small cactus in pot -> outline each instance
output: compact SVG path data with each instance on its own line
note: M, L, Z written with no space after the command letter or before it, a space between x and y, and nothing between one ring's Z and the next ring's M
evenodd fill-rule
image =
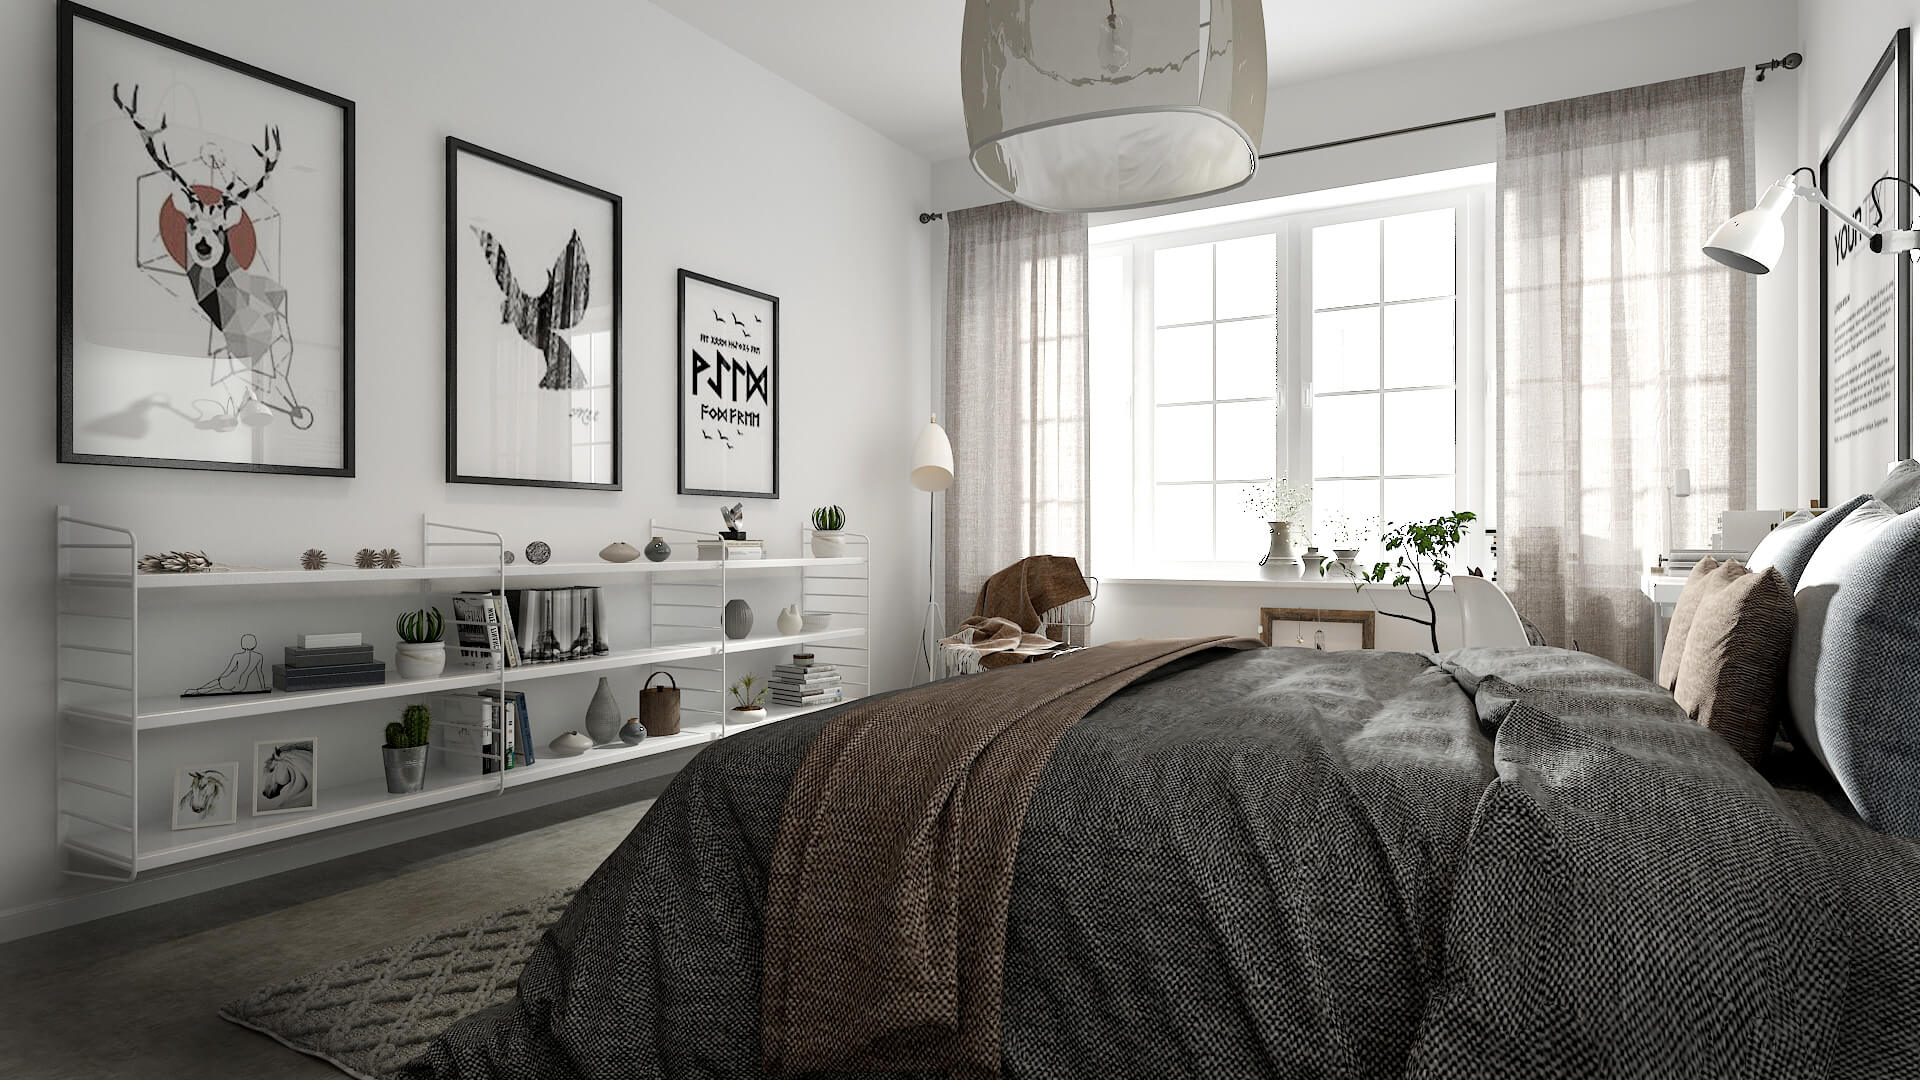
M396 667L400 676L406 679L432 678L441 674L445 668L444 619L437 607L428 607L403 613L396 617L395 628L400 641L396 649Z
M431 717L430 710L422 703L406 706L401 721L387 723L385 730L385 744L382 749L388 791L392 794L404 794L418 792L424 788Z
M845 554L845 540L841 534L846 522L846 513L839 505L830 505L812 510L811 523L814 531L811 540L812 554L818 558L838 557Z

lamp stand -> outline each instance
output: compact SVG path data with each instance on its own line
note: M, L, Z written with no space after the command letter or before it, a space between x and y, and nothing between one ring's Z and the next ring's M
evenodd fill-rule
M934 548L936 536L934 494L929 492L929 551L928 604L923 616L920 657L926 666L926 682L934 682L940 637L944 634L944 610L936 596L937 586L935 575L935 552ZM914 677L918 686L919 670L917 664Z

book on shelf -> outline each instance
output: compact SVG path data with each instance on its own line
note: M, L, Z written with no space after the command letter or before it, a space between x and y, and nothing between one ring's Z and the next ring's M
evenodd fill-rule
M743 560L764 558L764 540L727 540L697 540L697 557L702 560L724 560L728 559Z
M374 662L374 648L370 645L310 649L288 645L284 650L285 666L290 669L308 669L350 664Z
M531 738L529 713L524 692L510 690L505 693L507 721L514 734L510 742L511 756L518 764L531 765L536 760ZM480 690L479 695L495 706L501 700L500 691L494 688Z
M605 620L601 589L591 586L509 590L504 607L518 640L518 654L522 663L530 664L579 659L606 654L611 650L604 633Z
M503 634L498 609L492 602L492 594L483 592L463 592L452 595L454 617L454 661L461 667L473 670L493 671L508 666Z
M842 676L832 675L803 678L775 674L769 681L769 687L776 689L812 689L826 687L839 686L843 684Z
M299 647L306 649L361 646L364 642L360 633L331 633L329 634L302 634L299 639Z
M814 694L788 696L776 692L770 697L773 702L780 705L801 706L836 703L844 700L844 692L837 688L833 690Z
M792 665L776 665L771 669L774 676L791 675L802 677L829 675L838 675L838 669L831 665L796 666Z
M271 665L271 676L274 689L287 692L340 689L385 683L386 664L378 662L368 664L350 665L329 669L289 669L283 664Z

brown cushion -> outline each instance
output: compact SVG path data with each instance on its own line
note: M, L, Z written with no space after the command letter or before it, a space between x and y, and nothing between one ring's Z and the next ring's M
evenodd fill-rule
M1690 574L1670 619L1662 655L1660 659L1657 680L1662 689L1673 690L1678 680L1687 635L1698 607L1706 593L1717 586L1707 586L1705 582L1721 564L1711 557L1703 557Z
M1769 751L1784 707L1783 688L1797 614L1793 592L1777 568L1754 575L1736 561L1728 561L1715 575L1737 568L1721 588L1708 594L1694 612L1674 698L1696 722L1722 736L1749 764L1758 764Z

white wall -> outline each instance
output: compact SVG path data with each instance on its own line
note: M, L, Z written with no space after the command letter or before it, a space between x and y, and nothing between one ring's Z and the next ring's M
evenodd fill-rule
M1802 47L1797 0L1696 0L1685 4L1573 29L1272 89L1262 149L1270 153L1758 63ZM1779 268L1759 285L1756 500L1764 508L1797 504L1809 482L1803 460L1818 442L1807 426L1795 249L1793 240ZM1254 182L1213 202L1235 202L1322 189L1494 160L1498 122L1481 122L1266 160ZM1799 82L1831 62L1822 51L1806 49L1809 64L1798 73L1778 73L1753 88L1757 190L1791 169L1801 153ZM1259 606L1250 598L1225 611L1211 590L1195 601L1185 590L1140 586L1113 593L1100 612L1105 637L1115 626L1176 625L1225 633L1245 629L1239 611ZM934 203L944 210L998 200L962 158L934 166ZM1920 0L1847 0L1846 6L1911 11ZM1877 52L1887 35L1877 31L1864 36L1878 42L1858 49ZM934 266L935 288L943 288L943 266Z
M1920 23L1920 0L1804 0L1801 9L1801 27L1807 62L1798 75L1800 118L1799 162L1816 168L1876 63L1897 30ZM1798 284L1798 310L1804 313L1800 326L1799 423L1802 453L1799 478L1802 499L1813 498L1819 492L1819 279L1814 255L1802 259L1806 269ZM1818 252L1818 214L1805 207L1796 211L1792 230L1801 251Z
M12 256L0 270L0 319L11 378L0 440L6 513L0 524L0 681L8 695L0 779L9 826L0 830L0 916L35 910L77 888L57 875L53 802L52 521L56 503L136 527L143 548L203 548L221 561L286 566L309 545L337 553L391 544L417 560L422 512L497 523L514 542L549 539L559 560L585 560L614 538L644 544L648 516L717 528L716 500L675 495L675 269L686 266L782 297L783 498L749 505L749 527L792 548L808 507L838 501L875 541L876 681L884 687L904 682L911 663L925 527L902 468L930 395L929 232L913 220L931 190L927 163L649 4L578 0L546 5L366 0L102 0L106 7L146 25L351 98L358 102L358 478L322 479L55 465L55 5L48 0L0 0L0 187L11 193L0 236ZM442 150L453 133L625 196L625 491L613 495L443 484ZM232 649L230 626L176 647L216 663ZM375 747L377 716L327 722ZM368 631L378 631L392 611L377 605Z

